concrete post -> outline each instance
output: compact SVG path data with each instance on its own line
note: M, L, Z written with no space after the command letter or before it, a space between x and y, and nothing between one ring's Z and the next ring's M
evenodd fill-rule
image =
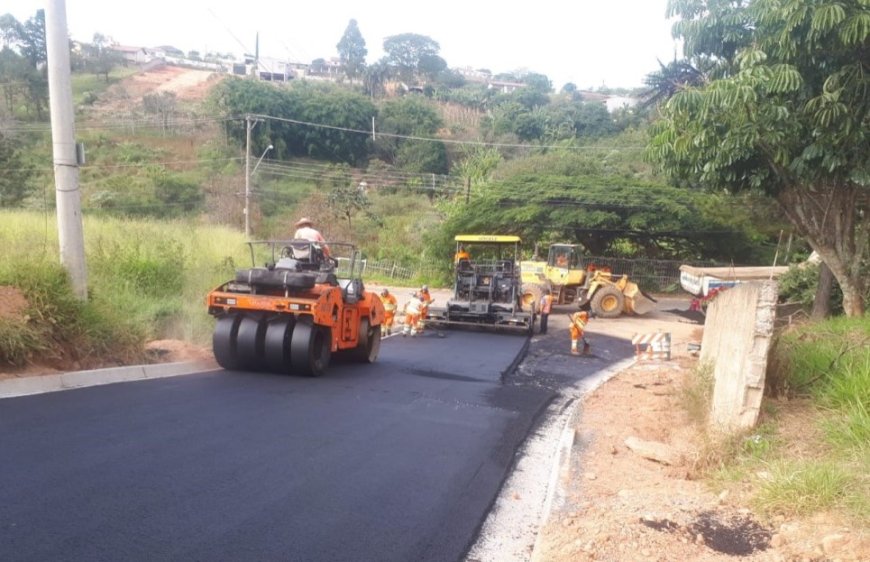
M251 234L250 219L250 166L251 144L251 133L253 126L253 122L249 114L246 118L246 145L245 168L245 205L244 209L245 221L245 234L247 239L250 239Z
M83 300L87 299L87 272L85 259L78 163L77 159L74 126L74 117L70 73L70 59L65 0L48 0L45 5L48 77L56 196L56 209L59 235L60 261L70 274L74 295Z

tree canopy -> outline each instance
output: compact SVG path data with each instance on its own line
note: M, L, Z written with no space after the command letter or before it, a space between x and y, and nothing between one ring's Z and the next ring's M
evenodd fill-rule
M674 35L684 41L686 55L694 61L704 61L709 64L699 85L688 84L662 106L662 118L655 126L647 155L674 178L692 185L734 190L761 190L775 197L790 221L829 266L843 290L845 312L850 315L863 315L866 280L861 274L861 262L866 259L870 240L870 77L870 5L864 0L815 0L811 2L774 0L671 0L668 14L682 19L674 25Z
M406 33L388 37L384 40L383 47L388 63L396 70L396 74L404 80L409 81L416 79L424 70L428 72L438 64L434 58L439 56L440 46L438 42L427 36L411 33Z
M336 47L338 52L342 68L348 78L352 80L363 74L365 66L365 60L368 52L366 48L366 43L358 27L357 21L351 18L344 33Z
M631 173L629 162L607 164L607 153L587 154L562 150L511 161L499 161L497 154L482 150L471 154L457 167L472 180L473 188L468 202L461 198L447 206L443 232L445 239L459 232L517 234L526 241L579 243L591 254L653 257L676 259L716 259L744 263L752 260L759 241L768 236L754 225L761 222L751 215L756 209L762 217L766 211L756 202L728 202L695 190L667 186Z

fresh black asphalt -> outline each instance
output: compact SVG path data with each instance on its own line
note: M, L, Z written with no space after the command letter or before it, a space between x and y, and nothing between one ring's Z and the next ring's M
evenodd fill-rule
M496 495L518 447L556 390L532 385L505 384L503 377L527 341L525 337L469 332L448 332L446 337L392 338L384 343L379 361L373 365L333 364L325 377L315 379L262 373L216 372L0 400L0 561L271 560L458 560L466 552Z

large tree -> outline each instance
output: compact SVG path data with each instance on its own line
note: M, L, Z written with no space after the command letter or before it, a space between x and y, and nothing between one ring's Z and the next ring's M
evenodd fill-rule
M682 18L674 27L675 36L684 41L685 56L715 63L700 86L687 86L664 105L647 154L672 176L695 185L736 190L762 190L775 197L788 219L830 268L842 289L846 314L861 315L865 310L864 296L867 280L860 274L870 240L870 48L870 3L863 0L670 0L668 15Z
M338 52L342 68L348 78L352 80L360 76L365 68L365 59L367 54L366 43L358 27L356 19L351 19L342 37L336 47Z
M426 36L410 33L406 33L388 37L384 40L383 47L390 65L394 67L398 75L405 80L413 80L424 69L428 69L435 59L430 58L439 55L440 47L438 42Z

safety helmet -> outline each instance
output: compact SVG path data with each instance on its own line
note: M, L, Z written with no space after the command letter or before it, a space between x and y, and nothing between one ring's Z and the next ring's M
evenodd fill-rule
M421 288L422 291L428 291L428 285L424 284Z
M304 217L302 218L296 222L295 227L300 228L304 226L312 226L313 224L312 220L308 217Z

